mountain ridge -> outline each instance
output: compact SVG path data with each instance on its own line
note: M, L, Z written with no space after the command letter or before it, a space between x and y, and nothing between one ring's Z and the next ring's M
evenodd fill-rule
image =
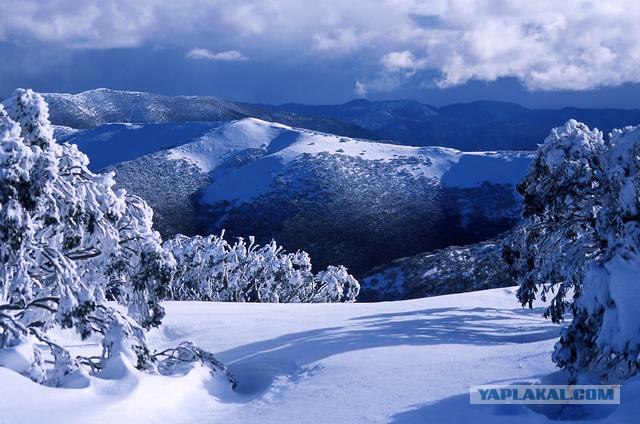
M165 238L177 233L196 234L218 234L225 228L228 238L254 236L261 245L275 239L291 252L300 249L310 252L317 266L345 264L357 274L394 259L454 244L472 243L495 235L512 227L519 221L520 202L513 186L524 174L532 156L527 152L461 152L451 148L405 146L344 137L250 118L205 127L202 123L178 124L111 124L81 133L71 140L89 155L95 169L115 170L117 185L147 200L155 211L154 222ZM184 138L181 126L193 128L194 139ZM134 151L141 156L130 157Z
M380 101L357 99L338 105L310 105L298 103L287 103L279 105L256 104L230 101L211 96L167 96L149 93L112 90L103 88L74 94L45 93L44 97L49 104L52 122L57 125L79 129L85 129L112 122L157 123L203 121L228 121L251 117L292 126L344 136L414 146L432 145L455 148L464 151L510 150L535 150L553 128L572 118L607 132L629 125L640 124L640 109L588 108L565 107L557 109L533 109L514 103L489 100L480 100L437 107L409 99Z

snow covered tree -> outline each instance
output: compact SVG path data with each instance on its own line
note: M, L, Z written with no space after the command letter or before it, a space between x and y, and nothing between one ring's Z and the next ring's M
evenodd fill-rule
M226 269L224 262L228 249L228 245L224 239L213 236L203 236L188 237L179 235L164 242L164 247L172 253L177 263L176 272L171 287L170 298L178 300L202 300L206 301L221 300L219 294L224 288Z
M232 245L225 241L223 233L221 237L210 235L206 237L187 237L180 235L166 242L164 246L173 253L177 263L177 271L172 286L172 298L182 300L198 300L289 303L294 302L354 302L359 291L359 284L347 271L345 267L331 267L314 277L311 268L311 260L306 252L287 253L274 242L259 247L251 237L248 245L243 239L239 239Z
M517 188L524 197L524 216L526 223L517 237L504 248L504 256L519 284L518 297L522 304L530 306L537 297L550 300L545 315L558 323L570 312L573 322L563 331L552 358L559 366L568 370L574 378L587 377L603 380L621 380L638 372L640 348L640 315L635 301L640 294L637 278L640 272L640 127L630 127L614 131L606 140L599 130L591 130L581 123L571 120L562 127L555 129L540 147L527 176Z
M166 297L175 263L171 254L162 248L160 237L152 228L152 210L140 199L115 190L112 174L97 175L87 170L88 158L73 145L56 143L48 117L48 108L42 97L30 90L18 89L0 108L0 294L0 349L20 351L23 359L17 370L39 382L60 386L71 373L82 372L82 365L97 373L113 360L120 361L123 354L140 369L157 370L158 359L147 346L144 330L159 325L165 312L159 302ZM55 327L75 329L82 338L102 334L103 354L99 357L74 357L51 337L49 330ZM108 290L112 298L129 307L127 314L106 304Z
M316 296L326 302L338 302L342 301L351 302L356 300L360 287L354 277L350 275L344 266L329 266L326 270L319 272L316 277L316 280L319 285Z

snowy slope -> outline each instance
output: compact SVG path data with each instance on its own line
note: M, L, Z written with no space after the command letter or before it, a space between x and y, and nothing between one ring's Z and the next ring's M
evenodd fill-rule
M407 301L371 304L266 304L168 303L165 324L151 336L154 347L162 348L188 338L214 352L241 380L236 392L232 393L212 384L200 368L183 377L156 377L129 371L121 378L109 380L92 378L90 386L78 389L44 388L4 368L0 368L0 423L114 423L118 422L141 423L274 423L291 422L326 423L332 422L373 423L553 423L543 413L558 415L558 409L509 405L478 406L469 404L468 387L475 384L512 384L545 381L561 382L549 357L560 329L540 317L541 309L523 310L516 303L513 289L496 289L487 291ZM622 406L566 408L560 417L590 419L590 423L634 423L640 413L640 383L637 379L622 388Z
M201 167L204 172L211 172L231 153L243 148L264 148L264 155L253 163L230 172L206 190L203 200L208 203L224 200L233 201L246 201L265 192L272 181L285 167L305 154L318 155L323 153L389 163L398 162L397 170L418 177L431 178L440 182L446 187L475 188L485 183L514 185L521 180L531 159L531 154L514 152L477 152L465 153L452 149L437 147L415 147L396 145L349 138L290 127L249 118L227 124L193 143L173 149L169 153L169 158L189 160Z
M211 172L224 163L225 159L234 153L249 149L266 149L282 132L287 131L289 127L256 119L248 118L220 126L219 128L206 134L194 142L172 149L168 153L168 157L173 160L185 160L196 165L204 172Z
M531 159L530 153L508 152L478 152L466 153L447 148L402 146L336 136L252 119L245 119L222 126L196 142L183 145L168 152L168 158L187 161L212 176L212 182L200 190L198 218L203 232L217 233L223 229L231 236L255 235L263 243L275 238L290 250L303 249L309 251L319 267L342 262L357 274L394 259L454 244L466 244L486 239L509 229L519 221L520 200L514 189L526 172Z
M69 135L65 140L76 145L91 158L90 166L92 170L99 171L108 166L133 159L165 149L172 148L196 140L220 125L220 122L192 122L188 123L131 124L127 123L116 123L103 125L90 130L84 131Z

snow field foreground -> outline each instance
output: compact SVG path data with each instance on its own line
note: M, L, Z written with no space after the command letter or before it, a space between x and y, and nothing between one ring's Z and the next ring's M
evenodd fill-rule
M414 423L541 423L554 422L553 417L611 423L635 422L640 411L640 382L636 378L622 388L622 405L608 409L598 406L558 409L521 405L469 405L469 385L484 384L520 384L532 382L561 382L550 356L560 328L541 317L541 308L521 309L515 300L514 289L508 288L406 301L364 304L275 304L166 302L167 315L162 326L149 334L151 346L162 349L188 339L213 352L238 377L239 383L235 392L212 378L204 368L196 367L183 376L167 377L142 374L124 363L106 379L88 377L88 386L81 388L52 388L38 385L7 368L0 368L0 423L62 422L75 423L184 423L381 422ZM84 350L99 349L89 341L76 348Z

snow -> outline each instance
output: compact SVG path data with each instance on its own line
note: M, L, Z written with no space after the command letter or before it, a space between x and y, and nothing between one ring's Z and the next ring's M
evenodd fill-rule
M195 142L173 149L169 153L169 158L176 160L181 159L186 160L199 166L202 171L209 172L215 169L229 155L245 149L267 147L286 126L250 118L227 124L203 136Z
M63 142L69 139L74 136L78 135L79 130L67 126L57 125L53 125L54 133L54 138L59 142Z
M606 346L610 346L619 351L623 350L627 344L630 349L638 349L637 336L640 332L640 316L639 312L640 298L640 292L636 288L640 271L640 260L636 257L631 260L626 260L616 255L602 267L610 274L606 276L602 287L607 288L606 282L609 281L608 287L610 292L610 296L615 306L607 308L603 318L602 330L598 338L599 342ZM608 304L604 301L599 304Z
M423 176L441 181L444 186L466 188L478 187L485 182L515 185L526 173L531 157L531 153L479 152L466 153L444 147L414 147L382 143L337 136L268 122L253 118L245 118L219 127L195 141L170 150L168 158L186 160L197 165L205 172L213 172L216 181L204 191L203 199L207 204L223 200L247 201L267 192L272 182L285 166L305 154L318 155L322 153L346 155L372 161L391 161L395 159L415 158L419 162L400 166L407 172L415 176ZM263 155L255 160L232 168L226 167L219 173L217 169L234 155L247 149L264 149Z
M477 187L484 182L489 182L495 184L504 184L515 185L525 176L532 157L531 153L509 153L509 154L497 152L470 152L462 154L456 165L451 167L442 176L441 181L444 186L466 188L470 188Z
M149 335L152 345L160 349L188 339L211 351L236 374L240 382L235 393L213 382L204 369L197 367L184 376L170 377L146 375L128 367L120 379L102 379L91 377L89 387L77 389L43 387L5 368L0 368L0 422L27 423L44 421L76 423L123 422L137 423L196 422L253 423L309 422L488 423L549 423L554 421L543 415L554 411L522 405L469 405L468 385L499 383L504 384L545 381L555 376L550 356L560 328L540 317L541 308L521 309L515 300L514 288L508 288L406 301L364 304L274 304L166 302L167 314L162 327ZM622 389L622 405L611 410L581 408L570 413L598 419L589 422L634 423L640 410L640 381L635 379Z
M190 123L168 123L146 124L115 123L103 125L93 129L81 132L77 135L64 140L77 145L77 147L91 158L90 166L92 170L101 170L110 165L134 159L141 156L185 144L197 139L220 125L220 122L194 122Z
M208 402L211 398L207 385L209 381L208 370L199 366L185 376L173 378L143 374L129 367L120 379L101 379L93 378L89 387L80 389L64 388L53 388L39 385L5 368L0 368L0 375L3 411L0 422L7 423L30 423L45 420L52 423L102 423L108 421L116 423L121 422L162 422L169 415L172 420L187 419L189 411L180 409L192 401ZM224 388L210 387L211 391L218 390L224 396Z

